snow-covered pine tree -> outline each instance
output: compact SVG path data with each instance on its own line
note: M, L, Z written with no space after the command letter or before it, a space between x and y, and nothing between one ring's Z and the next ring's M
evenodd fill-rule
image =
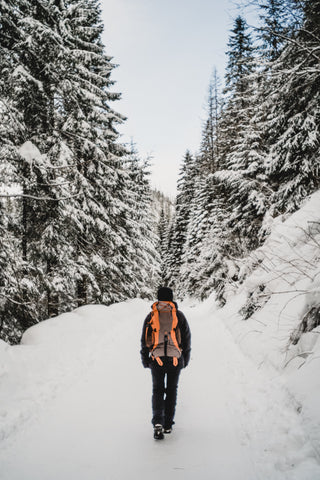
M268 208L272 191L268 184L265 169L266 158L271 147L267 132L267 125L270 111L273 107L271 99L274 93L272 70L273 63L280 54L285 42L293 28L293 22L290 18L290 14L288 2L279 2L275 0L267 0L257 5L263 10L260 18L262 25L258 30L261 44L257 51L259 55L257 59L258 68L248 78L252 88L249 97L248 122L245 126L243 135L239 136L239 141L230 156L232 170L232 178L227 172L228 183L233 186L230 199L234 207L230 215L230 223L232 231L242 239L242 253L255 248L264 240L270 224L265 219L265 214Z
M159 282L157 286L158 288L167 284L167 275L170 255L169 248L169 238L172 226L174 213L174 209L172 200L169 197L157 190L152 190L152 201L154 213L156 220L156 233L158 240L156 251L157 250L159 257Z
M190 206L193 200L195 175L194 168L194 159L191 153L187 151L183 159L182 165L179 173L178 186L178 191L176 199L174 231L170 246L171 252L171 263L168 267L168 273L171 283L176 290L178 295L180 295L179 284L180 271L187 233L187 229L190 217Z
M57 8L50 9L48 4L41 2L27 2L18 0L7 16L10 36L10 44L6 34L0 38L6 47L6 51L2 51L6 58L11 58L5 70L5 86L2 92L5 107L1 113L10 120L5 127L5 142L2 146L1 157L12 174L6 179L7 184L13 183L17 185L16 191L18 218L12 224L14 236L21 240L15 256L21 255L21 262L18 262L19 268L15 269L16 275L15 305L18 305L17 317L25 328L42 318L47 318L50 292L50 282L46 276L48 264L43 255L43 249L47 249L46 233L53 223L52 215L56 220L58 208L52 206L57 200L57 187L47 154L52 143L53 132L55 120L54 113L54 93L61 71L58 67L57 61L63 48L63 42L60 30L61 11ZM56 249L55 256L59 255ZM45 290L48 295L44 297Z
M159 286L167 286L171 288L175 288L174 281L176 277L175 264L175 252L173 246L175 235L175 223L176 225L175 216L175 211L172 216L171 221L168 226L167 241L167 247L163 263L164 265L163 284Z
M224 101L220 124L220 131L223 138L220 142L220 168L230 165L230 161L226 158L228 154L231 154L236 147L240 135L243 135L245 126L250 116L250 100L252 92L250 76L255 70L255 61L253 41L246 22L244 18L238 16L234 23L234 27L229 38L227 55L228 59L225 78Z
M190 212L187 231L187 235L183 255L180 279L181 293L184 294L199 296L199 290L207 278L204 271L208 267L201 263L201 254L207 245L207 237L211 229L213 223L217 222L215 208L219 200L216 189L217 183L213 177L213 173L218 170L220 139L219 131L220 105L219 80L215 69L209 85L209 93L207 101L207 118L202 133L202 138L199 155L197 155L193 169L194 185L194 193L190 205Z
M3 202L3 198L0 198L0 338L7 341L7 333L6 312L8 304L10 301L9 295L9 291L10 275L8 266L9 244L8 232L7 221L4 207Z
M181 269L180 280L180 289L184 294L203 299L210 293L210 289L214 287L220 302L223 302L224 283L227 276L227 258L230 250L229 241L229 231L227 227L227 215L225 202L226 194L224 190L224 184L216 180L214 174L210 174L206 177L198 176L195 183L195 192L194 199L191 205L191 212Z
M13 223L13 214L8 205L9 203L7 184L11 181L14 175L13 162L18 156L14 142L15 138L21 138L24 128L22 115L14 107L11 95L11 86L8 81L11 72L17 65L14 48L21 38L21 32L18 26L18 22L20 10L20 3L9 1L0 3L0 69L1 73L0 82L0 205L0 320L0 337L4 340L10 340L15 344L14 332L17 321L14 314L16 304L12 294L12 275L21 259L15 264L12 252L14 248L15 239L11 232L10 223Z
M251 85L251 91L248 97L250 108L248 112L248 121L238 143L230 156L232 165L233 176L229 181L233 186L230 199L234 207L229 218L233 232L242 238L242 253L255 248L264 240L268 229L268 222L262 227L272 191L268 184L265 169L266 158L270 148L270 144L267 133L267 122L271 108L270 101L274 88L271 70L273 63L281 53L289 34L292 29L292 24L289 20L289 3L276 0L266 0L257 4L260 10L261 27L257 28L260 45L257 49L258 55L256 61L258 68L249 75L248 79Z
M202 171L206 170L207 173L214 173L217 169L217 163L219 155L219 125L221 105L220 90L220 80L218 76L216 68L215 67L209 84L206 110L207 116L203 128L200 148L201 164L201 169Z
M320 33L320 0L304 0L303 5L303 20L302 25L293 38L289 38L286 47L278 59L274 63L272 71L273 79L273 91L270 102L273 106L269 116L269 126L268 130L269 140L271 146L267 165L268 179L274 191L271 200L270 212L274 216L280 214L293 212L297 210L306 196L318 189L320 184L319 173L319 138L320 112L319 108L320 100L320 59L319 55Z
M215 291L216 297L220 304L223 305L225 301L225 285L230 276L230 263L233 268L232 262L228 258L228 230L226 227L224 196L220 190L224 186L218 182L214 184L214 178L212 178L212 190L215 192L216 196L212 213L212 220L203 242L200 254L197 260L197 269L199 272L199 281L196 292L196 296L202 300L206 298L212 291Z
M112 81L110 76L114 66L104 50L101 40L102 25L99 4L96 0L23 1L0 3L2 16L0 29L1 41L0 63L4 74L0 82L0 106L2 140L0 156L2 172L6 172L6 186L16 185L15 191L5 189L6 196L13 195L15 206L12 221L3 223L17 243L9 260L13 273L11 284L11 325L17 319L21 320L23 330L35 322L88 301L103 301L107 303L125 298L130 294L127 287L134 282L130 254L130 241L127 230L128 208L127 201L128 175L123 162L124 148L116 143L118 135L114 125L124 120L110 108L110 103L119 98L119 94L111 92Z
M220 165L226 169L217 172L214 177L224 185L227 196L225 203L227 205L230 246L233 246L234 255L245 254L247 245L254 244L256 237L255 232L249 229L257 214L263 215L264 211L261 207L263 201L259 185L259 180L255 178L259 167L254 162L256 158L251 143L247 141L255 136L255 124L251 123L255 106L254 102L259 76L255 74L255 49L245 20L241 17L237 17L229 40L228 61L226 73L226 83L225 92L226 98L221 119L222 145L220 149L222 156ZM249 238L247 242L242 242L245 237Z
M158 237L158 246L157 250L159 253L160 258L159 279L159 286L165 285L166 273L166 260L168 245L168 235L170 224L170 220L166 214L164 207L163 205L160 212L160 216L157 229Z
M131 152L125 158L125 165L128 173L126 201L127 205L127 213L125 217L129 257L126 259L127 267L133 271L128 275L127 282L127 290L130 294L128 296L133 297L152 298L159 284L159 270L160 260L158 247L159 243L155 214L152 208L152 196L149 179L149 163L148 159L142 160L133 145L131 145Z
M212 213L211 194L213 192L211 183L212 175L206 175L202 172L198 171L194 183L194 196L189 206L190 210L190 214L186 234L186 238L182 258L182 264L180 270L179 289L182 297L188 295L197 297L202 280L199 265L200 256L206 240L206 235L210 227L211 218L209 212ZM200 162L198 156L196 162Z
M66 60L66 73L61 89L64 101L63 106L61 130L68 148L73 152L76 168L74 172L79 194L69 206L68 213L70 217L69 239L75 250L75 275L77 282L77 301L79 305L92 301L101 301L109 303L123 299L127 294L128 279L131 275L128 251L128 243L125 220L126 214L126 174L121 157L125 154L125 150L121 145L116 143L118 136L115 125L123 121L123 117L112 110L109 103L120 98L120 94L110 92L113 84L110 76L114 67L109 56L105 54L101 38L103 27L101 21L101 11L98 0L67 0L65 17L68 28L69 56Z
M224 106L221 114L215 116L212 132L208 135L208 129L204 129L200 151L194 201L185 250L193 259L192 264L184 263L181 277L186 290L192 295L203 298L209 294L212 288L216 290L219 301L223 303L225 285L229 278L235 276L234 262L229 259L239 254L242 243L238 233L232 230L231 216L235 211L235 201L240 202L239 181L241 177L240 166L234 157L238 152L238 147L246 134L246 127L250 120L253 89L251 79L254 69L254 49L247 25L243 18L237 17L229 42L229 59L227 68ZM211 159L208 138L213 138L213 146ZM208 113L212 112L209 101ZM237 196L236 200L232 195ZM209 120L206 125L210 124Z
M286 38L289 34L288 15L288 2L281 0L265 0L257 2L260 10L260 16L261 25L258 29L258 36L261 41L261 48L264 64L274 61L280 54L286 42Z

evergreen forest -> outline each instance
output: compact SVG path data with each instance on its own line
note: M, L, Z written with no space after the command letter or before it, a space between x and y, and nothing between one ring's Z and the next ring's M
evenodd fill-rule
M102 42L101 6L99 0L0 0L0 338L11 343L18 343L24 330L38 322L89 303L110 304L132 298L152 298L158 286L165 284L175 289L177 299L189 297L204 299L214 292L219 303L224 304L229 286L243 282L249 272L248 256L265 242L274 223L282 221L299 209L308 196L320 188L320 0L264 0L256 2L259 24L249 27L243 16L237 16L229 36L225 76L222 80L215 69L209 82L206 117L202 130L202 139L197 152L190 152L187 144L178 181L178 191L174 208L168 199L151 189L149 160L141 158L134 145L121 144L118 128L126 119L112 107L122 94L114 92L112 74L115 65Z
M247 260L249 255L264 243L276 221L282 222L301 207L304 201L320 187L320 2L316 0L264 0L256 3L260 24L250 29L242 15L235 18L227 48L227 64L223 87L215 68L209 83L206 120L203 125L201 145L196 153L186 151L180 171L175 216L168 230L166 242L161 253L165 260L161 270L162 281L171 284L182 298L190 296L203 300L214 291L219 304L224 306L228 289L240 284L255 266Z

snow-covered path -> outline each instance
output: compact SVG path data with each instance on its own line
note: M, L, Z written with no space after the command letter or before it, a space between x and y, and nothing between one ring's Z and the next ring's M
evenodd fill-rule
M18 349L31 349L34 341L41 344L41 338L52 335L49 345L36 345L38 362L32 366L44 372L31 377L25 395L32 389L47 398L32 409L29 405L30 418L15 427L15 431L2 440L0 456L0 480L97 480L152 479L247 480L315 480L320 478L320 469L312 447L302 430L294 401L290 398L279 380L257 369L241 353L216 313L209 311L205 304L192 308L181 308L188 318L192 332L192 360L180 379L175 430L162 441L154 441L152 437L151 414L151 383L150 372L142 368L138 353L142 322L149 308L148 304L138 300L108 307L83 307L72 316L79 318L77 338L70 336L75 322L63 331L62 322L50 320L46 326L37 326L26 338L26 344ZM51 357L51 377L47 379L45 369L47 355ZM55 370L55 353L62 361ZM62 346L58 347L60 334L64 336Z

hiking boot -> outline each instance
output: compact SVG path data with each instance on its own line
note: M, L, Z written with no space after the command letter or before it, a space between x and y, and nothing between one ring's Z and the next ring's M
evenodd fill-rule
M159 440L160 440L164 438L163 429L162 425L160 424L156 424L154 427L154 439Z

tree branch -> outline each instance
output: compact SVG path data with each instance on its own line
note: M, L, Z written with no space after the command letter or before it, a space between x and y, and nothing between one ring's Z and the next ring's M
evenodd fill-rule
M55 198L49 197L37 197L32 195L24 194L5 194L7 195L0 194L0 198L27 198L35 200L52 201L61 201L70 199L78 197L84 194L82 192L74 195L72 195L68 197Z

